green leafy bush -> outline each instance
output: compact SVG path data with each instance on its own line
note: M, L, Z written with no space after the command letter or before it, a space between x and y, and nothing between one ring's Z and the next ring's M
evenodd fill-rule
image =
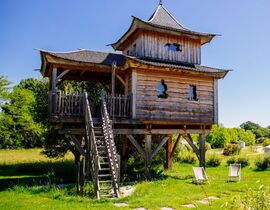
M182 145L180 149L180 152L178 154L177 161L184 163L191 164L197 163L196 162L197 158L192 149L189 145Z
M206 141L205 146L206 151L211 150L211 144L207 142Z
M246 157L242 157L234 158L236 157L232 157L228 159L227 162L228 165L236 163L237 164L241 164L241 167L245 167L249 165L250 163L249 164L249 159Z
M266 138L263 142L263 146L265 147L269 145L270 145L270 139L268 139Z
M212 155L208 157L206 161L206 166L211 167L216 167L220 165L221 164L221 160L220 159L217 155Z
M269 156L264 156L266 157L258 157L260 158L256 159L255 164L258 170L264 171L265 170L268 168L270 162L268 161L270 160Z
M240 154L241 149L240 145L236 144L227 144L224 146L223 155L227 156L232 155L236 155Z
M265 137L261 137L256 139L256 144L262 144L265 140L269 139Z
M263 185L261 185L258 190L249 189L243 194L232 197L234 198L229 202L227 202L224 206L227 208L225 209L240 210L265 210L270 209L270 194L269 189L265 189Z

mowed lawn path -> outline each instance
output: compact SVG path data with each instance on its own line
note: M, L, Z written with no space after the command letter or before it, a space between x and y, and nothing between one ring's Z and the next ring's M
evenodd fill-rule
M100 210L105 209L133 209L143 207L150 210L157 210L163 207L170 207L174 209L189 209L181 205L188 204L193 204L197 207L194 209L226 209L226 202L230 201L233 196L245 192L250 188L257 189L262 185L266 187L270 187L270 173L269 169L263 172L255 171L253 165L247 167L242 170L242 179L240 183L234 182L227 182L228 174L228 166L226 166L224 158L222 165L216 168L206 168L207 174L210 180L210 184L201 185L197 185L193 183L192 165L186 164L174 163L173 169L164 172L164 179L157 180L150 182L142 182L133 186L136 188L132 196L124 198L111 200L107 199L98 200L91 198L82 198L71 193L71 189L59 189L52 187L42 187L38 186L28 187L14 186L10 188L1 188L0 195L0 209L6 209L10 210L17 209L66 209L96 209ZM219 198L215 200L209 200L210 204L204 204L196 202L210 196L215 196ZM125 203L129 205L125 207L117 207L113 205L115 203ZM4 162L0 159L0 175L7 172L2 170ZM16 168L16 160L12 163ZM16 158L15 151L12 159ZM0 157L2 152L0 150ZM5 164L8 162L6 159Z

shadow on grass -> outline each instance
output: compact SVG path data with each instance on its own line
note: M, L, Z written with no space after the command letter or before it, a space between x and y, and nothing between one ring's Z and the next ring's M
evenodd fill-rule
M74 165L73 161L65 160L64 161L32 162L27 163L5 164L0 164L0 190L4 190L13 186L18 185L27 186L40 185L53 182L58 183L74 182L75 173L74 172Z

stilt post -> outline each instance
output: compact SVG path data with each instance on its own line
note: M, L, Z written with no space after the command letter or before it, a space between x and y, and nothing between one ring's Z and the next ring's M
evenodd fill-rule
M173 144L172 135L168 135L168 140L166 144L166 161L165 166L164 168L166 169L170 169L172 166L172 158Z
M151 146L152 136L150 135L146 135L145 142L145 152L146 156L145 161L145 175L148 180L151 178Z
M205 134L201 134L199 135L200 143L200 149L199 147L200 157L199 161L200 163L200 167L204 167L205 169Z

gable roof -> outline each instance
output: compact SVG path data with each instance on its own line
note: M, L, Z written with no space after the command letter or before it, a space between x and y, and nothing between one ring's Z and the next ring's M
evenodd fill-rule
M125 34L116 42L110 45L116 50L123 50L123 45L138 29L142 29L150 31L154 31L179 36L188 36L200 40L201 45L208 43L218 34L202 33L193 31L183 27L169 12L161 3L148 21L143 20L139 18L133 16L133 20L129 28Z

